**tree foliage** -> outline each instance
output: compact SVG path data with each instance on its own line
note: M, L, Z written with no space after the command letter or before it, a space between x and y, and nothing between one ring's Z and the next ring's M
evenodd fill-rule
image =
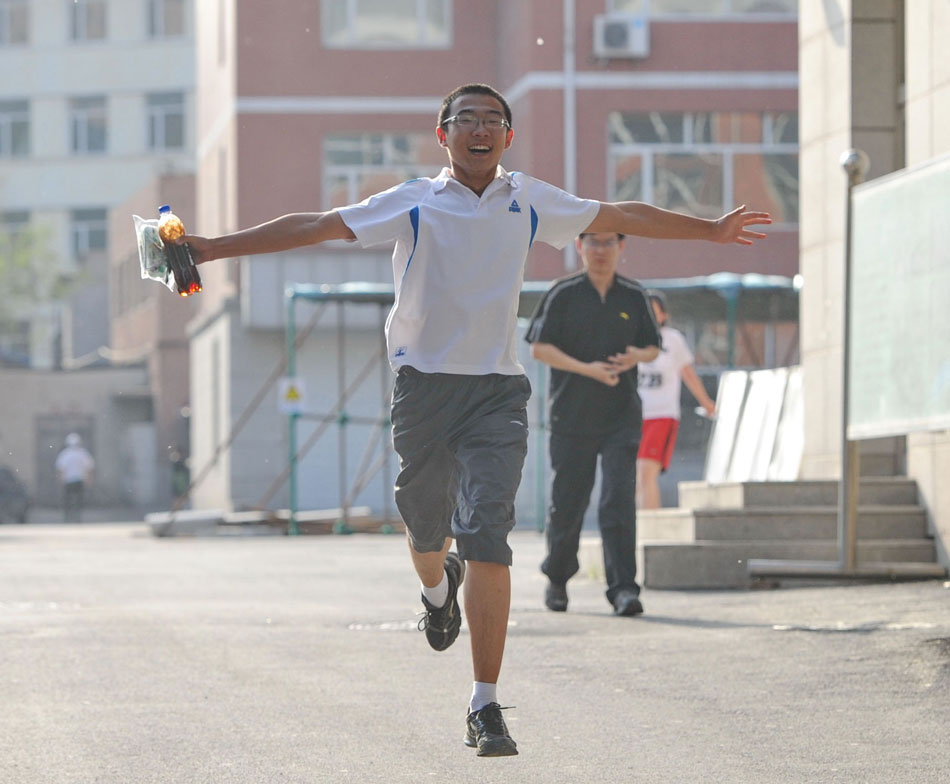
M58 299L65 295L68 285L60 272L56 257L49 249L48 231L41 227L32 226L11 230L0 225L0 329L24 318L34 306Z

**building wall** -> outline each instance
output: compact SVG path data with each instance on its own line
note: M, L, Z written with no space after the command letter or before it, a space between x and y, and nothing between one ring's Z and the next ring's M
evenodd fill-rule
M208 234L250 226L284 213L327 209L334 205L325 183L326 145L333 135L419 134L423 139L417 164L435 173L447 162L433 131L442 97L459 83L486 80L509 98L514 115L515 142L502 163L592 198L610 199L608 116L613 111L795 113L797 106L797 56L795 15L774 16L760 23L728 19L705 25L686 18L668 17L655 21L651 56L641 60L596 60L592 51L594 15L610 10L614 3L535 0L524 2L450 2L452 22L448 44L424 49L357 47L341 50L326 46L321 4L279 0L264 5L221 0L196 5L198 128L197 233ZM388 251L337 243L252 259L217 261L201 271L207 284L192 329L191 363L193 471L201 471L225 436L226 417L237 418L283 349L283 289L288 282L393 281ZM630 242L624 273L646 278L696 275L722 270L793 275L797 272L797 224L774 227L768 243L748 249L684 243ZM243 434L209 471L193 500L200 507L250 504L266 478L260 462L286 459L276 440L284 422L265 402ZM538 245L528 259L527 278L550 280L576 267L574 255ZM336 485L327 462L309 466L314 502L335 504ZM307 347L307 370L331 385L337 371L331 357ZM333 345L333 320L310 338L314 346ZM376 317L368 311L347 316L357 329L371 328ZM754 203L759 193L737 190L734 197Z
M64 275L86 272L77 282L79 289L98 284L108 268L91 258L87 264L75 258L70 244L70 212L78 208L114 208L159 172L193 172L194 132L188 118L195 116L194 89L193 35L190 20L182 36L154 38L148 36L148 2L107 2L106 39L70 41L70 4L56 0L33 0L29 5L29 43L0 47L0 73L17 77L0 79L0 100L28 99L30 116L30 151L26 157L0 158L0 211L29 211L33 224L48 229L48 245ZM147 93L181 91L185 100L185 140L182 149L150 150L147 141ZM103 153L79 154L71 152L70 100L91 95L106 96L108 147ZM66 347L74 346L77 354L108 343L108 326L95 316L103 311L101 300L82 291L71 301L76 335L67 335ZM50 368L56 360L53 344L58 332L60 309L51 307L34 313L32 366Z
M847 180L839 159L851 147L863 148L870 156L869 180L903 166L902 133L898 96L902 3L898 0L867 3L804 1L800 4L801 122L800 172L801 188L800 262L804 283L801 300L801 336L806 428L802 472L804 477L827 477L840 475L844 250ZM891 439L864 443L861 449L868 465L878 459L893 472L900 469L902 442Z
M950 153L950 59L946 55L943 43L950 34L950 5L939 0L924 2L908 2L905 25L908 57L906 67L907 82L906 127L907 164L911 166ZM950 473L950 433L944 432L914 433L907 436L907 471L917 481L941 550L942 563L950 563L950 489L946 480Z
M64 437L73 430L80 431L97 464L95 478L88 500L91 505L110 505L131 503L131 467L135 456L130 453L129 427L148 420L150 415L145 368L140 366L120 369L99 369L69 372L14 370L0 370L0 388L3 392L3 409L16 415L0 417L0 439L2 443L3 463L13 468L24 482L37 505L57 505L60 496L54 482L53 462L64 445Z
M211 153L229 138L227 160L234 165L235 220L238 226L251 225L285 212L327 208L328 200L321 188L325 137L337 133L416 132L431 138L436 170L446 161L434 138L434 119L442 96L457 83L482 80L495 84L510 98L515 117L515 141L504 162L508 169L519 169L592 198L609 199L606 126L609 111L794 111L797 107L795 19L761 22L697 22L666 17L652 24L652 54L643 60L596 60L592 51L594 15L607 10L607 3L567 3L575 8L574 50L565 71L564 3L452 3L453 35L449 48L426 50L330 49L323 45L320 14L315 6L290 2L236 6L229 0L199 7L199 95L204 103L199 118L199 216L201 225L219 226L217 157ZM646 277L674 276L727 270L793 275L797 272L797 225L775 227L769 244L744 251L685 243L654 243L643 250L639 275ZM539 245L529 259L528 276L547 279L564 273L576 263L572 255ZM577 155L564 149L564 86L570 78L575 83ZM225 8L227 37L240 42L234 55L216 59L219 9ZM225 275L234 283L234 265L223 264L210 274ZM736 191L736 200L753 202L758 194ZM237 117L235 137L228 135L231 117Z
M807 478L840 476L842 302L846 179L837 159L851 146L863 149L870 155L869 180L905 166L912 166L950 152L950 66L939 43L950 29L950 10L942 0L881 0L875 3L805 0L800 4L801 120L801 265L804 278L801 319L802 363L805 369L805 452L802 471ZM950 473L950 436L944 431L862 443L862 462L892 455L894 467L917 480L943 562L947 564L950 535L950 497L944 480ZM907 96L903 108L898 96Z

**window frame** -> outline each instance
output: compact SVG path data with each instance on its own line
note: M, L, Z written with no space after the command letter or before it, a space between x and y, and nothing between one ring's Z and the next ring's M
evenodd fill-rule
M67 0L67 4L70 8L69 17L69 40L75 43L106 41L109 35L108 26L108 0ZM101 35L90 35L89 29L92 11L97 8L102 10L102 28Z
M79 96L71 98L69 106L69 131L70 135L69 146L70 152L74 155L102 155L109 152L108 101L106 96L96 95L94 96ZM89 130L93 121L97 119L101 110L103 140L101 150L90 147L90 134ZM80 102L91 102L87 105L81 107Z
M104 208L97 208L84 207L71 209L69 227L70 249L73 259L76 263L81 265L94 253L105 253L108 249L108 210ZM90 241L96 231L102 234L103 242L101 247L92 245ZM90 213L97 213L94 217Z
M375 174L394 173L404 181L419 177L437 176L442 170L445 164L433 164L393 161L390 154L394 148L394 141L401 137L419 137L420 141L426 140L428 135L421 131L389 132L362 131L349 133L338 132L326 135L323 140L322 161L322 200L325 210L360 202L359 185L360 179L367 174ZM331 145L335 142L345 139L358 143L364 148L373 144L373 137L380 137L383 153L383 161L378 164L362 162L358 163L330 163L328 159ZM347 183L347 200L342 204L332 204L330 198L333 180L345 179Z
M657 156L682 154L693 155L712 154L722 156L722 196L721 215L735 206L735 169L736 157L742 155L799 155L800 149L797 133L794 141L775 141L775 116L795 114L798 121L800 116L797 110L778 111L764 110L759 112L737 111L690 112L662 112L667 115L680 115L683 125L683 139L682 143L658 142L617 142L610 138L610 128L608 119L606 155L607 191L611 200L617 199L617 182L616 173L619 159L639 155L641 162L641 192L636 199L652 204L656 203L654 196ZM761 142L693 142L693 134L696 116L704 114L735 115L757 114L761 121ZM798 208L799 221L777 221L772 228L797 229L800 222L800 202ZM633 110L612 110L621 114L650 114L646 112Z
M148 0L147 8L146 33L150 40L173 38L180 38L186 36L188 32L189 0ZM181 4L181 30L176 32L166 32L166 25L168 18L167 7L170 2Z
M453 27L454 13L453 0L416 0L416 22L417 36L413 42L396 42L361 40L357 37L357 20L360 0L324 0L320 4L320 17L321 43L324 48L334 50L418 51L439 50L451 49L453 45ZM428 3L440 2L443 6L446 29L444 41L426 41L425 24ZM332 12L331 2L344 3L346 17L345 40L338 42L329 40L327 33L329 16Z
M148 92L145 97L146 121L146 148L151 152L176 151L186 150L187 144L186 107L186 97L183 91ZM176 145L169 144L165 138L168 130L167 123L175 114L176 108L181 125L181 136L180 143ZM169 98L174 97L180 99L178 103L161 103L156 100L161 97Z
M638 16L665 22L707 22L711 21L748 22L774 21L778 22L795 21L799 18L798 0L796 0L796 11L767 10L760 11L744 10L736 10L739 0L719 0L720 11L654 11L653 0L635 0L639 8L633 10L622 0L608 0L606 11L610 14Z
M0 158L9 159L28 158L31 153L31 119L30 102L25 99L14 99L12 100L0 100ZM17 128L18 124L25 133L25 149L18 153L15 148Z
M30 5L28 0L0 0L0 46L21 46L30 44ZM11 36L11 32L18 29L17 25L12 22L18 9L22 14L23 38L14 40Z

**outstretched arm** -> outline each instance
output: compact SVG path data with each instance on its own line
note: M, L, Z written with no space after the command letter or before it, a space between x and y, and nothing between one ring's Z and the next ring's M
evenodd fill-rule
M715 404L708 394L700 378L696 372L693 365L685 365L681 370L681 377L686 386L705 410L707 415L711 417L715 415L716 409Z
M289 214L251 228L213 238L190 235L180 237L177 244L188 243L196 265L217 259L276 252L319 243L330 240L354 240L355 236L336 211L321 213L299 213Z
M698 218L660 208L641 202L602 203L597 215L584 233L615 232L628 235L660 239L698 239L727 244L732 243L751 245L755 239L763 239L766 234L749 229L751 225L772 223L770 213L749 211L743 205L715 220Z

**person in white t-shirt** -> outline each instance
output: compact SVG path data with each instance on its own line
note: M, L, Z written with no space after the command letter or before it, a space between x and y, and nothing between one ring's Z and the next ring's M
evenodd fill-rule
M660 330L662 346L659 356L653 361L639 365L638 392L642 403L643 419L642 435L637 457L637 506L641 509L655 509L661 506L659 480L660 474L668 469L673 455L681 415L680 398L682 380L710 418L715 415L715 404L708 394L693 366L694 358L683 334L668 324L669 318L665 297L655 290L648 295Z
M517 358L514 333L527 252L536 241L562 248L579 234L608 232L659 238L697 239L746 245L764 236L750 227L771 221L769 214L739 208L714 221L695 218L637 202L607 203L580 198L520 172L508 172L499 164L513 137L511 109L503 96L487 84L465 84L444 98L435 130L436 140L447 152L449 165L436 177L411 180L353 205L320 213L292 213L249 229L214 238L183 236L197 262L287 250L332 240L358 241L362 247L393 242L394 303L385 328L390 363L397 375L392 400L393 441L401 466L395 485L396 503L408 530L411 560L421 583L425 614L420 623L432 648L445 651L456 639L460 628L459 586L465 579L464 602L470 635L474 680L464 740L482 757L518 754L502 717L496 691L506 639L509 608L511 551L506 539L514 524L514 503L527 448L527 403L531 387ZM454 537L459 553L448 551Z
M81 437L76 433L70 433L65 440L65 447L57 456L55 466L59 480L63 490L64 522L81 522L84 492L85 487L92 483L95 462L88 450L83 447Z

